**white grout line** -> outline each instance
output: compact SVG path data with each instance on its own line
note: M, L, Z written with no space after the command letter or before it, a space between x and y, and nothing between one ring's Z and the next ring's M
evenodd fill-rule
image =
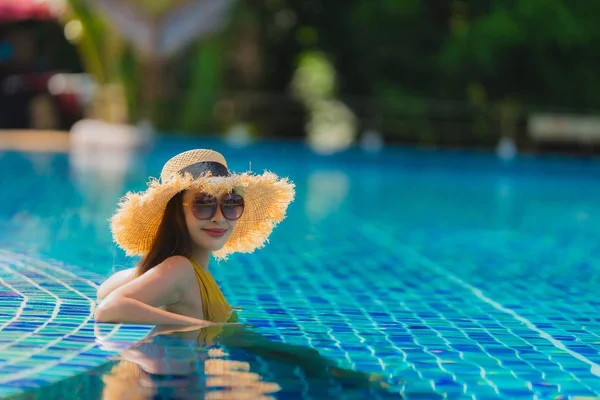
M4 250L0 250L0 255L8 258L8 260L13 261L17 259L21 260L25 260L41 264L46 268L63 274L75 279L86 283L92 287L98 288L98 285L94 282L90 280L80 277L70 271L64 269L56 265L51 264L38 259L21 254L13 253L9 251Z
M374 227L368 223L362 223L365 228L377 234L378 237L385 236L394 252L398 252L401 248L404 254L408 253L418 262L436 273L445 277L462 287L466 289L479 299L497 310L509 315L526 325L531 330L537 333L557 348L562 350L582 362L588 364L591 368L590 372L594 375L600 377L600 365L594 362L583 355L567 348L561 341L554 338L548 333L534 325L530 320L503 306L499 303L488 297L479 289L464 281L453 274L447 271L436 263L412 249L397 243L395 239L387 232Z
M36 354L42 353L50 347L64 339L65 336L77 333L92 319L93 314L90 312L86 318L73 329L68 333L63 336L53 340L47 343L43 346L37 348L35 352L29 353L25 353L23 356L11 359L8 361L0 363L0 368L5 366L14 364L21 361L25 360ZM7 382L10 375L0 378L0 383L4 383ZM62 283L67 289L72 289L75 293L75 289L66 284ZM41 365L53 365L55 362L51 362ZM94 309L94 305L90 303L91 312ZM90 300L92 300L79 292L77 293ZM27 268L25 263L20 266ZM24 275L22 275L25 280L29 279ZM35 271L38 273L43 273L40 271ZM59 282L59 280L55 279ZM15 273L19 274L18 272Z
M57 317L62 301L60 298L53 293L42 287L29 278L23 275L18 273L7 266L0 264L0 268L2 268L10 273L15 274L39 289L41 291L45 292L55 299L55 305L52 313L50 317L44 323L34 330L26 333L20 337L0 347L0 351L12 346L17 343L22 341L31 336L37 333L45 327ZM0 363L1 367L4 363ZM0 327L0 332L2 329Z
M27 369L20 372L11 374L11 375L0 377L0 384L4 384L8 382L24 378L41 371L48 369L48 367L57 366L76 357L77 356L97 346L97 342L93 342L82 348L76 353L69 354L65 356L54 362L39 365L33 368ZM106 338L109 338L116 334L120 326L121 325L116 325L106 336ZM108 356L107 359L108 362Z
M7 287L22 297L23 299L20 306L16 311L14 316L4 324L0 326L0 331L2 331L5 327L18 320L22 313L29 299L28 296L9 284L0 277L0 283L6 287Z
M43 265L43 267L47 267L46 263L41 262L38 260L31 260L22 258L20 259L15 258L11 260L13 263L18 262L21 267L34 271L34 272L45 276L55 281L69 290L77 294L88 301L90 304L90 312L93 313L95 306L95 300L89 297L85 294L76 289L62 280L53 276L42 270L34 268L28 265L28 262L33 262L39 265ZM58 268L53 268L54 271L61 272L56 269ZM0 254L0 260L2 257ZM14 271L12 272L19 273Z
M14 380L21 379L59 364L72 359L80 354L97 346L97 343L94 341L76 352L68 354L57 360L41 364L33 368L26 369L22 371L0 377L0 385ZM76 333L81 329L92 319L95 302L94 300L67 284L57 279L46 273L36 269L35 271L53 279L69 289L90 301L90 313L85 320L67 335ZM10 252L2 251L1 254L5 257L9 257L9 260L13 262L20 259L21 263L23 259L28 259L51 269L87 283L97 287L93 282L80 278L73 274L59 267L44 263L39 260L31 259L28 257L19 257L15 255L14 259L10 259ZM64 336L46 344L38 349L37 353L29 353L20 359L16 359L17 362L29 358L32 354L36 354L42 352L48 348L64 339ZM121 325L116 325L105 337L109 338L116 334ZM0 365L0 366L14 364L15 358L6 363ZM24 264L21 265L31 269Z
M566 347L562 341L556 339L551 335L538 327L526 318L518 314L514 311L503 306L499 303L488 297L479 289L462 280L454 275L448 272L432 261L411 249L408 251L414 252L413 256L420 259L421 263L441 274L446 275L446 277L469 291L482 301L496 309L510 315L517 320L525 325L531 330L537 333L556 347L564 351L573 357L584 363L588 364L591 368L590 372L594 375L600 377L600 365L594 362L583 355L572 350Z

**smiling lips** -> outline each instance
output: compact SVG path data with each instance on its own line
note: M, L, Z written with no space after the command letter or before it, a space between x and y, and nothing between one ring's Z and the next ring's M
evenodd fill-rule
M226 229L203 229L207 234L213 237L221 237L225 235L226 231Z

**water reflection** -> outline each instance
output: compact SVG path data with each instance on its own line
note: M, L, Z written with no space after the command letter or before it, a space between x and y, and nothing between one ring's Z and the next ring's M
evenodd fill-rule
M155 398L174 399L270 399L280 395L306 393L315 398L355 398L368 398L375 394L380 397L401 398L398 393L393 394L383 376L345 369L320 354L314 349L272 341L249 328L236 326L201 328L183 328L159 326L147 337L132 347L121 352L115 365L103 377L103 399L151 399Z
M80 251L82 258L91 259L97 262L99 272L106 275L110 273L109 268L116 269L121 269L116 265L129 263L114 244L110 233L108 219L114 212L121 196L139 182L145 182L147 177L148 153L143 151L137 151L126 149L98 147L94 148L73 146L70 151L69 158L69 169L70 179L73 189L82 199L80 207L76 210L76 221L78 225L75 229L69 227L68 232L78 231L85 234ZM95 246L88 245L93 242Z
M115 207L115 200L121 197L126 190L129 182L132 178L138 180L146 178L147 153L120 149L104 149L72 148L69 157L69 163L72 180L76 188L90 201L96 200L105 205L102 209L111 209Z
M314 224L318 224L334 213L338 211L348 196L350 186L350 182L348 174L340 170L317 170L310 173L307 180L307 192L305 204L305 212L310 221Z

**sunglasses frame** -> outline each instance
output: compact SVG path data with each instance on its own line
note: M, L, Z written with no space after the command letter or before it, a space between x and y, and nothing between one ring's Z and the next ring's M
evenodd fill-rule
M219 197L212 195L204 193L199 193L194 196L191 202L184 202L183 205L191 207L191 211L194 216L197 220L204 221L209 220L215 216L217 212L217 209L220 209L223 217L229 221L236 221L240 219L243 215L245 210L245 201L243 196L237 193L226 193ZM194 205L196 198L200 195L204 195L209 196L215 199L216 201L213 207L213 213L209 217L205 218L199 218L194 210ZM239 217L235 219L231 219L227 217L224 211L224 205L223 198L229 195L236 195L240 197L242 201L242 211Z

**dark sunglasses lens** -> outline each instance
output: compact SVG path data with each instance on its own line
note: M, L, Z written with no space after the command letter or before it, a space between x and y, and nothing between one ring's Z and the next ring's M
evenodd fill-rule
M204 220L209 219L215 215L217 207L217 201L215 197L210 195L204 194L198 194L194 199L192 209L193 214L196 218L200 220Z
M228 194L223 198L222 207L222 212L224 217L229 220L238 220L242 215L244 211L244 205L245 205L243 197L237 194Z

